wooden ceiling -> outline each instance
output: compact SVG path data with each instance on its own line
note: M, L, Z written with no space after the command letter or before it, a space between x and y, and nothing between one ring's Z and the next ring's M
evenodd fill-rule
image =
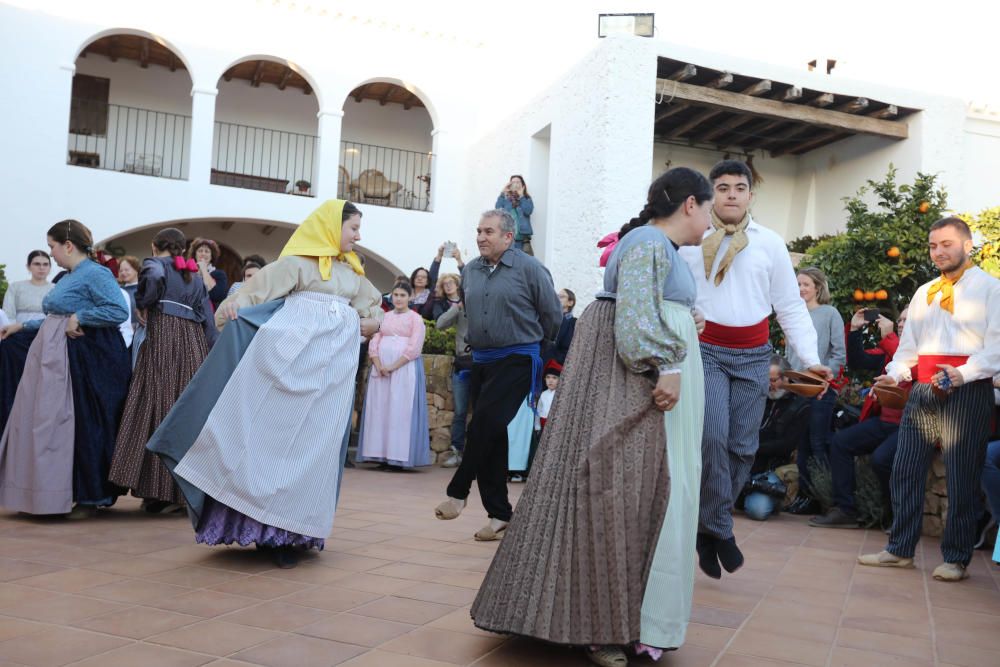
M406 111L414 107L425 107L423 103L417 96L406 89L395 84L384 82L375 82L360 86L352 91L348 96L359 103L365 99L376 100L382 107L390 103L401 104Z
M668 58L660 58L658 64L654 133L656 140L746 151L768 151L772 156L799 155L857 134L865 134L900 139L907 138L907 124L903 119L919 110L875 100L798 87L789 84L706 68Z
M138 61L142 68L147 68L150 64L168 68L173 71L186 69L180 59L168 48L153 40L141 36L127 35L110 35L90 43L81 53L80 57L85 58L90 54L99 54L107 57L114 63L120 58Z
M224 73L222 78L228 82L235 78L248 81L252 87L258 87L262 84L274 85L280 90L284 90L289 87L301 90L304 94L308 95L312 93L312 88L304 77L285 64L279 62L264 60L255 60L241 63L230 68Z

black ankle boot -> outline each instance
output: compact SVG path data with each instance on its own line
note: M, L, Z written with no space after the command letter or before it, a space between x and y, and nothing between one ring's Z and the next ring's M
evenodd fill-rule
M715 579L721 579L721 570L717 553L716 552L716 540L712 536L702 533L698 533L696 537L696 549L699 559L699 567L709 577Z
M744 563L744 557L741 551L736 544L734 536L726 539L715 539L715 548L719 561L724 569L729 573L733 573L739 569Z
M273 553L273 558L276 565L281 569L291 569L297 566L299 559L299 553L294 547L288 546L283 546L275 549Z

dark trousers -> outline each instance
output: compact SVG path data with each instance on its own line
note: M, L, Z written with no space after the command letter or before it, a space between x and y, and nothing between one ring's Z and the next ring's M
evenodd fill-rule
M1000 439L989 443L985 463L982 474L982 486L989 504L989 508L995 520L1000 521Z
M477 482L482 502L490 518L509 521L512 513L507 491L508 444L507 427L524 401L531 385L531 358L520 355L513 355L490 364L474 364L470 374L469 405L473 412L467 431L466 443L462 461L447 488L447 496L461 500L468 497L473 480Z
M800 487L807 489L812 480L807 464L811 458L822 464L828 464L829 443L832 435L832 421L838 395L831 387L819 398L810 399L810 423L808 435L800 441L796 458L800 482ZM801 484L802 479L806 484Z
M834 504L845 513L851 516L857 516L854 495L856 486L855 457L871 454L870 463L880 483L883 499L887 500L891 497L890 488L890 480L893 460L896 454L899 425L872 418L837 432L833 438L829 456L832 478Z
M894 518L887 550L896 556L912 558L921 533L927 471L932 459L935 443L940 442L946 473L948 504L946 523L942 536L941 549L945 562L968 564L973 555L977 518L974 496L979 493L993 406L993 393L990 381L980 381L959 387L942 400L933 393L929 384L914 384L904 412L898 436L898 448L890 481Z

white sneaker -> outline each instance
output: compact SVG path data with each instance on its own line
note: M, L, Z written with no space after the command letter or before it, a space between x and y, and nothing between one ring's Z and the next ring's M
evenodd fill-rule
M446 468L453 468L457 467L461 464L462 458L462 454L454 450L451 456L440 466Z

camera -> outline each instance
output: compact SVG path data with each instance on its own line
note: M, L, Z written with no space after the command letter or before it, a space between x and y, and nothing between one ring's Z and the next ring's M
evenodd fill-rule
M864 315L865 321L870 323L878 320L880 313L878 309L870 308L864 310Z

